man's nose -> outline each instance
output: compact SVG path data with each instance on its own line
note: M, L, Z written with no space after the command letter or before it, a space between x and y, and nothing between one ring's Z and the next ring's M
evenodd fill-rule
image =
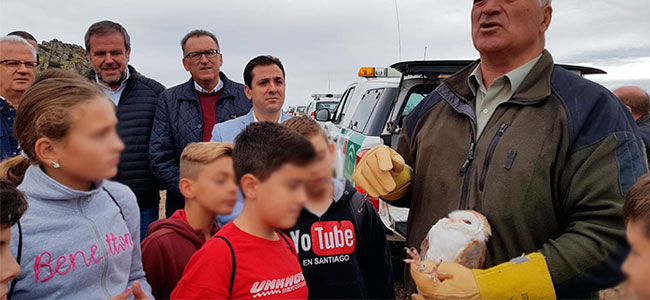
M492 15L501 13L502 8L501 7L501 0L485 0L485 2L482 8L482 14L487 15Z
M25 64L20 64L19 68L17 70L18 73L23 74L28 74L30 71L31 70L27 68Z
M278 88L279 86L277 85L280 85L274 82L271 82L270 84L269 93L273 94L277 94L278 92Z
M105 64L109 64L109 65L114 63L115 61L111 54L107 54L104 61Z
M201 54L200 61L201 63L206 64L210 61L209 60L205 54Z

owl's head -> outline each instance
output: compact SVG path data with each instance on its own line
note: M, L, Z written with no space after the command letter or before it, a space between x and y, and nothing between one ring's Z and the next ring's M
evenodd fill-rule
M491 235L491 228L485 216L473 210L458 210L450 213L446 219L448 229L449 228L454 229L474 237L479 241L484 242L488 240Z

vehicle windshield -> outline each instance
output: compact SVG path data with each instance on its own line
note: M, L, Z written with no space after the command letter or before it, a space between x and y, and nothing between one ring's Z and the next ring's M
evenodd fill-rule
M421 84L411 88L408 95L406 104L402 113L402 116L407 116L435 87L434 85Z
M315 110L317 111L324 108L329 110L332 115L336 110L337 107L339 103L338 101L332 101L330 102L319 102L316 104L316 108Z

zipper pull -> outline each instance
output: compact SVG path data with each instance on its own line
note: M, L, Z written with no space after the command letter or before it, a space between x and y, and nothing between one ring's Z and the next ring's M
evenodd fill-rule
M461 176L465 176L466 172L474 158L475 147L475 143L473 141L470 146L470 147L467 159L466 160L462 166L460 170L460 174Z
M503 135L509 126L508 124L504 123L503 123L500 128L498 132L499 137L500 136L504 136Z

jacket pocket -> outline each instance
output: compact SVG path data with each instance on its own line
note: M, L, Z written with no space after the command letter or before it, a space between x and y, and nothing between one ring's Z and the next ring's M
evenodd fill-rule
M511 150L506 160L504 167L506 170L510 170L512 167L514 163L517 153L517 151L515 150Z
M493 138L488 149L488 151L481 174L479 182L479 189L481 192L484 190L486 177L492 158L495 153L497 147L502 137L509 126L508 124L504 123L500 127L497 133Z

